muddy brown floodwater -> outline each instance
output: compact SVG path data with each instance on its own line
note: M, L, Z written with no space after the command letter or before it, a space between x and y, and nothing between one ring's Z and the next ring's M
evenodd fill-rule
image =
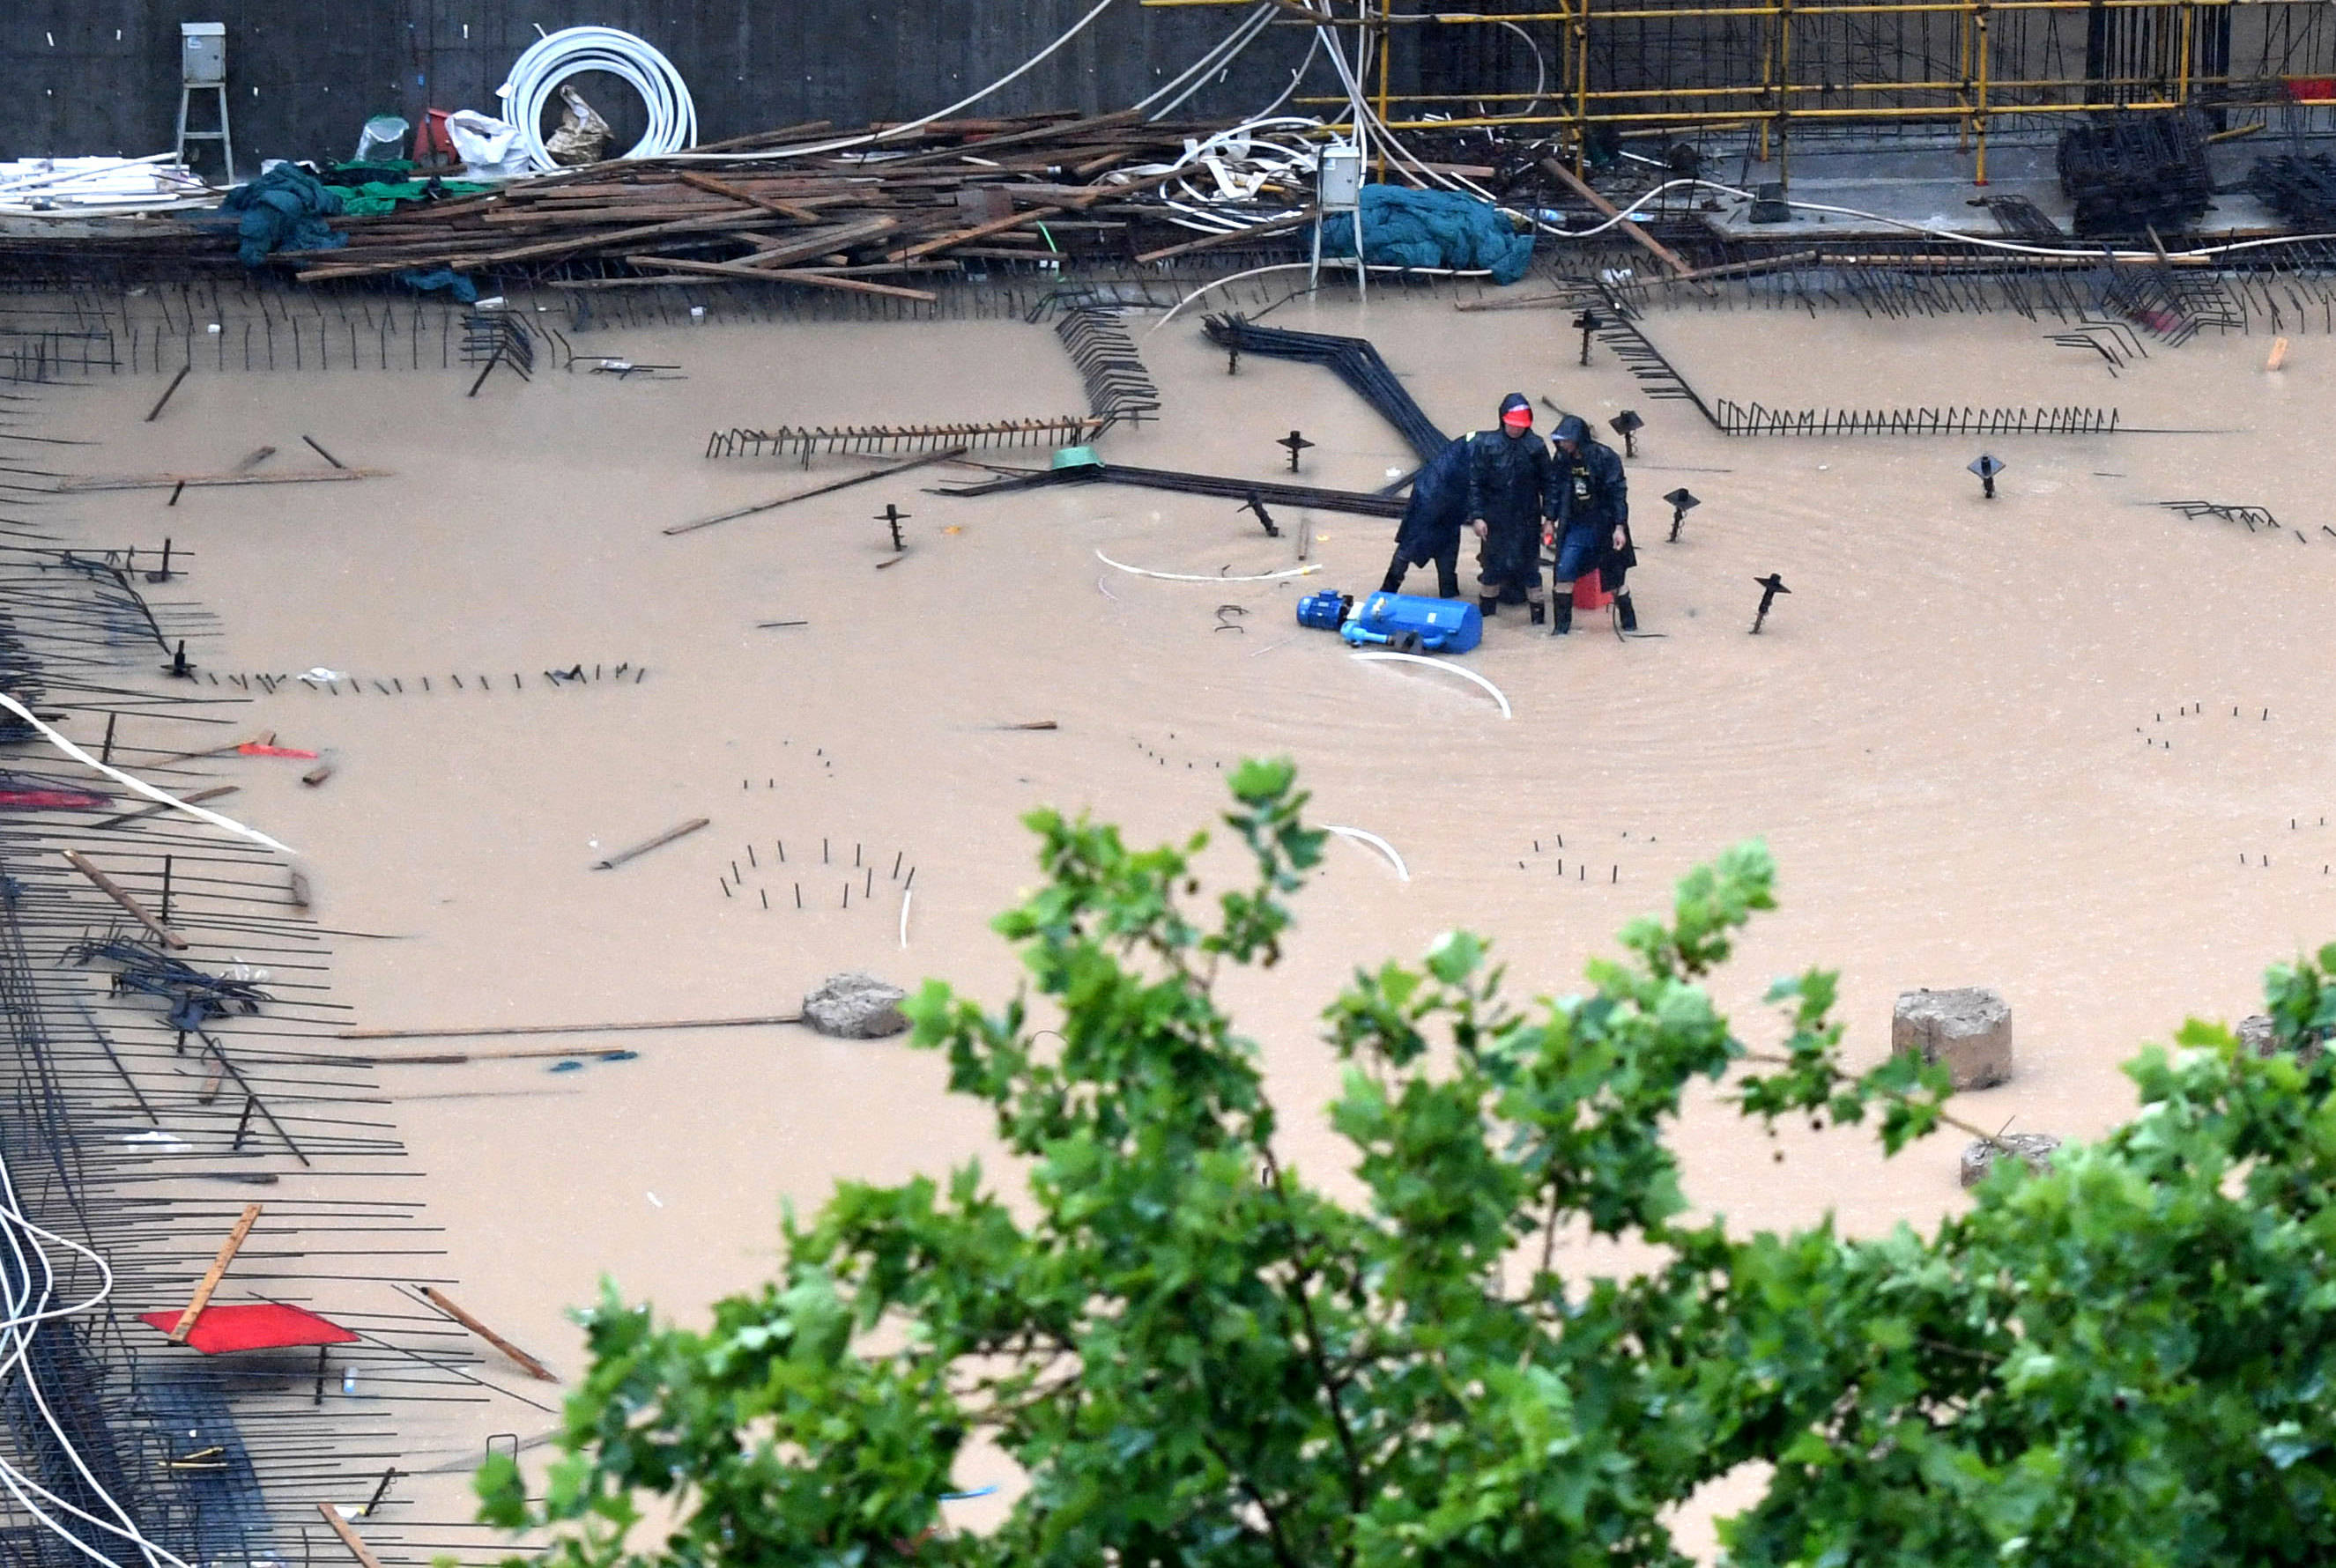
M1281 969L1230 989L1268 1064L1293 1163L1336 1186L1348 1160L1318 1115L1337 1083L1316 1016L1356 964L1418 953L1455 924L1491 934L1519 992L1557 992L1697 860L1757 835L1781 862L1781 899L1716 988L1749 1040L1776 1033L1756 1001L1771 976L1815 963L1840 968L1853 1051L1879 1054L1900 989L1985 983L2015 1008L2019 1076L1958 1106L1971 1120L2087 1137L2130 1108L2118 1062L2194 1012L2233 1021L2251 1009L2264 963L2336 935L2336 692L2321 647L2336 573L2325 452L2329 340L2311 335L2271 374L2262 334L2157 344L2117 375L2012 314L1896 321L1747 309L1656 309L1646 329L1705 395L1773 405L2115 404L2140 432L2087 438L1726 439L1679 402L1651 402L1606 351L1584 370L1562 312L1457 313L1447 295L1285 305L1275 324L1370 335L1432 417L1456 434L1517 389L1601 420L1631 406L1649 420L1630 470L1643 562L1632 582L1647 638L1623 643L1596 616L1553 642L1504 612L1467 663L1506 692L1514 721L1461 680L1359 661L1292 619L1302 592L1376 586L1393 525L1329 513L1295 516L1315 576L1219 586L1134 577L1098 561L1233 577L1290 568L1297 547L1219 500L1101 486L967 501L921 493L939 469L674 537L663 527L869 468L861 459L707 460L712 428L1056 414L1082 408L1080 382L1051 331L1017 322L751 325L595 334L579 346L682 367L683 379L500 375L466 402L466 373L196 373L154 424L151 377L60 389L37 406L88 470L215 469L263 443L304 461L303 432L385 479L189 492L168 519L224 630L198 657L216 672L341 671L404 682L402 697L283 690L251 711L287 744L332 750L339 774L310 791L289 766L238 762L237 814L301 849L326 925L404 937L339 944L335 992L367 1027L781 1013L822 974L849 966L1003 999L1017 970L986 923L1034 877L1021 812L1040 802L1098 811L1149 841L1209 820L1239 758L1294 756L1320 818L1385 836L1411 879L1358 844L1333 842ZM553 1073L540 1060L382 1070L462 1303L570 1375L582 1359L567 1312L605 1278L684 1321L772 1269L780 1204L814 1207L839 1176L891 1182L988 1149L986 1115L943 1094L941 1063L901 1047L766 1029L610 1039L639 1057ZM1370 489L1412 461L1395 435L1322 370L1248 357L1231 378L1192 311L1139 342L1165 405L1157 423L1105 438L1107 459L1263 478L1287 471L1278 437L1305 431L1304 481ZM1948 1137L1884 1162L1858 1131L1768 1139L1706 1102L1678 1130L1692 1196L1747 1229L1836 1216L1854 1234L1932 1221L1961 1202ZM550 1425L498 1399L414 1432L423 1517L463 1512L461 1471L487 1432ZM94 541L153 536L157 492L76 498L74 525ZM2192 497L2268 508L2277 528L2183 518L2151 503ZM713 826L613 872L587 869L604 854L699 815ZM1673 546L1660 493L1682 483L1704 500ZM1793 590L1754 638L1755 577L1775 571ZM578 663L628 675L552 691L540 673ZM1985 449L2009 464L1991 502L1963 467ZM901 562L872 514L891 501L910 515ZM1011 1481L1001 1460L974 1455L961 1482Z

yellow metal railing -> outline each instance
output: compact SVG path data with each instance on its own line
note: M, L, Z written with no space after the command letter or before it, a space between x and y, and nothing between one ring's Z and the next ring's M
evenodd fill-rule
M1984 185L1990 124L2007 117L2177 107L2204 100L2235 106L2299 102L2289 82L2336 78L2336 10L2327 0L1709 0L1669 5L1640 0L1558 0L1514 13L1398 14L1392 0L1376 0L1321 24L1377 34L1376 81L1367 84L1377 117L1394 131L1512 126L1560 128L1571 133L1577 166L1595 127L1637 128L1643 133L1724 124L1754 128L1760 160L1788 160L1795 123L1923 121L1953 123ZM1397 92L1396 55L1432 26L1503 26L1538 28L1537 40L1556 44L1543 92ZM1600 85L1593 61L1627 57L1637 29L1654 23L1686 30L1669 45L1692 51L1698 82ZM2092 75L2048 75L2059 58L2085 59L2083 30L2119 13L2155 13L2124 24L2146 31L2147 61L2136 63L2129 36L2121 70ZM2234 19L2276 17L2251 53L2264 69L2254 76L2235 73ZM1952 23L1954 77L1942 76L1926 27L1940 18ZM1243 5L1255 0L1140 0L1144 6ZM1289 24L1308 25L1309 12L1296 0L1280 0ZM2078 24L2074 44L2049 32L2064 17ZM1347 97L1299 98L1309 107L1346 108ZM1849 17L1868 34L1854 39L1835 25ZM1852 45L1865 58L1863 70L1843 68ZM1696 28L1713 28L1708 49L1692 46ZM2040 43L2027 33L2034 18L2049 32ZM1439 111L1445 105L1474 107L1473 115Z

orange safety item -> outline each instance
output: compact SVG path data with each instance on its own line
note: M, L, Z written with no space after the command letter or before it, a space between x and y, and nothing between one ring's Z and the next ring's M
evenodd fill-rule
M458 164L462 161L453 144L446 124L452 111L429 108L423 111L422 122L415 134L412 150L412 160L418 166L426 167L437 159Z
M1605 609L1615 596L1603 591L1600 571L1594 569L1584 572L1573 586L1572 603L1577 611L1597 611Z
M316 751L282 747L256 741L243 743L235 749L241 755L273 757L313 760L318 759L319 753Z

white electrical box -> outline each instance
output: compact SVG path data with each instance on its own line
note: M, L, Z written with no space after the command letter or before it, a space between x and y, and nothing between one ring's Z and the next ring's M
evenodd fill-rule
M182 44L182 83L190 86L216 86L225 83L225 24L214 22L181 23Z
M1363 177L1363 159L1359 149L1351 143L1335 142L1327 145L1321 153L1318 180L1318 206L1323 213L1358 210Z

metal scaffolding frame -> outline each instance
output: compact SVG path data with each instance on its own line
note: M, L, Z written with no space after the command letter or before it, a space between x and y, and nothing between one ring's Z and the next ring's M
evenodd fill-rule
M2197 106L2214 111L2336 106L2336 26L2323 0L1480 0L1464 9L1434 0L1403 12L1390 0L1358 0L1353 12L1318 24L1369 30L1380 43L1372 72L1376 114L1394 131L1510 126L1550 128L1570 137L1578 160L1598 134L1668 134L1734 128L1751 133L1760 160L1787 160L1795 133L1922 126L1954 130L1983 185L1990 128L2028 117ZM1471 28L1488 41L1471 63L1430 63L1434 38L1449 28ZM1247 0L1141 0L1145 6L1232 5ZM1539 92L1518 90L1519 61L1528 79L1536 61L1545 80ZM1346 107L1344 96L1299 100L1315 108ZM1297 24L1307 24L1298 0L1283 0Z

